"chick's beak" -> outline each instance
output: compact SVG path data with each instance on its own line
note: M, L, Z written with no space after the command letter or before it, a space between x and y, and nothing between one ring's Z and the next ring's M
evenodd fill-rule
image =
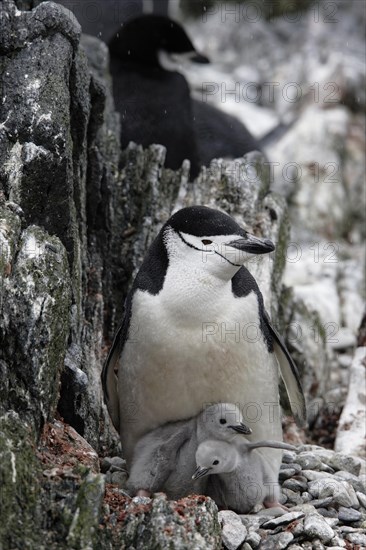
M239 423L241 424L227 426L232 429L236 432L241 434L248 435L252 433L252 431L249 427L242 423Z
M275 249L275 247L271 240L265 238L263 239L254 236L254 235L247 233L246 237L235 240L225 244L236 249L246 252L254 254L263 254L271 252Z
M208 474L211 469L210 467L205 467L207 468L201 467L197 467L196 471L195 472L192 477L193 480L195 480Z

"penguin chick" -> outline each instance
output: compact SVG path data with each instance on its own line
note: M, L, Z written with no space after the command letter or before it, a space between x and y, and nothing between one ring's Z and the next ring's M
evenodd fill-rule
M279 482L273 483L272 471L269 463L257 450L261 448L270 448L296 450L295 446L276 441L260 441L252 443L244 439L239 446L223 441L213 440L206 440L199 445L196 452L196 460L197 468L191 479L197 480L208 475L210 476L206 494L214 499L219 508L231 509L240 514L248 513L255 505L263 502L266 507L276 505L279 495Z
M231 442L234 446L239 445L242 437L251 433L250 429L242 423L242 416L240 410L235 405L227 403L220 403L208 407L196 417L183 421L167 424L154 430L141 438L135 449L129 478L127 484L127 488L133 495L142 490L148 493L164 491L170 499L176 500L192 493L203 493L207 482L207 479L192 480L192 472L195 467L195 454L199 443L210 438Z
M282 440L278 384L278 364L280 366L294 416L301 425L305 420L306 414L304 397L296 368L281 338L272 326L264 307L262 295L255 280L244 264L252 255L271 252L274 248L273 242L250 234L225 213L202 206L192 206L176 212L164 225L148 251L126 300L124 316L103 369L102 381L106 403L114 425L120 434L126 461L130 463L136 443L145 434L164 424L196 416L202 409L202 403L235 402L244 412L249 404L255 407L256 415L254 421L244 420L254 431L249 440ZM267 449L266 454L272 457L273 481L277 483L282 454L276 449ZM244 329L249 325L256 327L258 336L254 339L248 339ZM232 334L233 327L238 329L239 333Z

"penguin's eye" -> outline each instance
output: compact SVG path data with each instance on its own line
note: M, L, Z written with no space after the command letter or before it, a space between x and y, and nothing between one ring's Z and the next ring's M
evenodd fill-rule
M213 244L212 243L213 241L207 239L203 239L201 242L205 245Z
M219 460L214 460L212 464L214 465L218 465L219 464Z
M222 418L218 421L221 422L219 423L223 425L227 423L226 419Z

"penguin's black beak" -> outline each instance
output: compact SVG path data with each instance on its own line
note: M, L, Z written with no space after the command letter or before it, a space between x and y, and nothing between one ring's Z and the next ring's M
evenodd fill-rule
M233 425L227 426L230 428L234 430L235 432L246 435L250 435L252 432L251 428L247 427L245 424L241 423L237 425Z
M267 253L272 252L275 248L274 244L268 239L261 239L253 235L248 233L246 237L242 238L226 243L226 245L240 250L246 252L254 254L263 254Z
M195 480L208 474L211 469L210 467L205 467L207 468L202 467L198 467L195 472L192 476L192 479Z
M189 57L190 61L195 63L202 64L209 64L210 62L209 58L204 55L197 52L192 52L192 55Z

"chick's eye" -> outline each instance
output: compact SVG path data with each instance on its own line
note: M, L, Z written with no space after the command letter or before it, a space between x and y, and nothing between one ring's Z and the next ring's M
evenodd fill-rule
M201 242L205 245L213 244L212 243L213 241L207 239L203 239Z
M227 423L226 419L222 418L221 418L219 422L221 423L219 424L226 424Z
M219 460L214 460L212 464L214 465L218 465L219 464Z

